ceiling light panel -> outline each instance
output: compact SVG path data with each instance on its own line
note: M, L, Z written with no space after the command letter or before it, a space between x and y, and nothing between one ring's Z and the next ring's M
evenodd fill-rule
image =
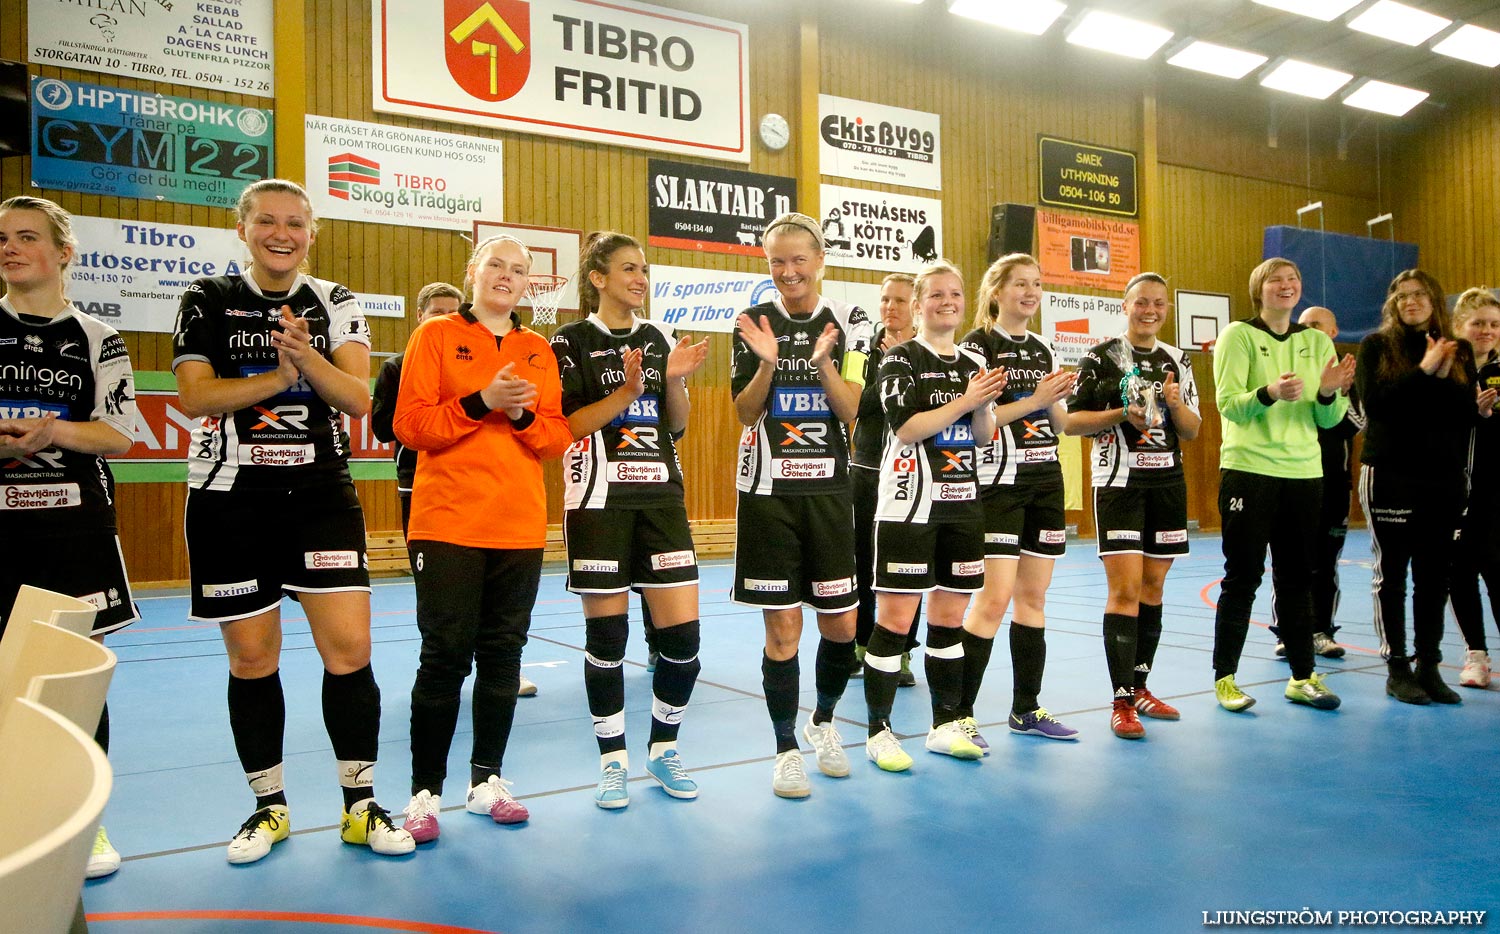
M1173 32L1161 27L1098 10L1089 10L1068 31L1067 41L1072 44L1142 60L1148 59L1172 38Z
M1040 35L1046 32L1066 9L1066 4L1055 0L951 0L948 7L950 13L1033 35Z
M1353 29L1410 46L1420 45L1439 32L1451 25L1451 20L1393 0L1381 0L1350 21L1348 25Z
M1261 78L1260 82L1262 86L1316 99L1326 99L1352 80L1352 75L1331 69L1287 58Z
M1344 97L1344 104L1393 116L1403 116L1423 100L1430 96L1427 92L1374 80L1368 80Z
M1433 46L1432 50L1441 54L1489 67L1500 65L1500 33L1467 23Z
M1267 62L1267 56L1196 40L1169 58L1168 64L1233 79L1239 79Z
M1327 22L1337 18L1358 4L1362 0L1253 0L1257 4L1307 16Z

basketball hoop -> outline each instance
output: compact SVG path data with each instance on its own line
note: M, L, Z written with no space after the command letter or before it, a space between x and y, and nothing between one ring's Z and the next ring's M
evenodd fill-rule
M566 286L569 280L566 276L550 274L534 274L530 276L525 295L531 303L533 324L555 324L557 319L557 310Z

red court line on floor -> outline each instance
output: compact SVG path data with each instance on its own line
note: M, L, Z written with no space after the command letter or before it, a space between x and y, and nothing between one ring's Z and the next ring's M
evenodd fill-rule
M498 934L492 931L425 922L306 912L259 911L251 910L176 910L168 911L112 912L88 913L86 919L90 923L149 921L221 920L255 922L260 921L317 924L332 924L414 934Z
M1223 581L1222 577L1210 582L1200 590L1200 600L1210 608L1217 610L1217 602L1209 597L1209 591ZM1370 649L1339 640L1338 644L1346 649L1377 657L1380 653L1378 649ZM1252 624L1268 629L1270 625L1251 619Z

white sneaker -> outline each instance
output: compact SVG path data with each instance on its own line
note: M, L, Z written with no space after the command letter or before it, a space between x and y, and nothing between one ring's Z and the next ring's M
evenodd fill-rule
M832 720L823 724L813 724L810 719L803 731L804 736L814 749L819 769L824 774L831 777L847 777L850 770L850 764L842 745L842 740Z
M1465 662L1460 675L1459 684L1466 687L1483 688L1488 687L1491 681L1490 660L1487 652L1475 650L1466 651Z
M414 841L420 844L436 840L440 834L438 819L441 808L440 796L436 796L424 789L414 795L404 810L405 819L402 826L412 837Z
M341 839L348 844L368 846L375 854L386 856L397 856L411 854L415 849L416 843L411 834L393 823L388 812L382 808L372 799L368 799L352 811L342 814Z
M117 850L113 847L108 838L104 827L100 825L92 851L86 865L86 878L94 879L111 875L119 869L121 864L121 857Z
M980 759L983 755L983 750L971 740L959 722L953 721L931 728L926 739L926 748L931 752L952 756L956 758L969 760Z
M268 854L274 844L286 839L290 833L288 808L283 805L270 805L255 812L245 821L229 843L227 849L227 861L232 864L245 864L260 860Z
M519 678L517 697L525 697L536 696L538 692L537 685L523 674Z
M773 775L773 791L778 796L786 798L804 798L810 795L811 789L800 750L791 750L777 754Z
M503 824L521 823L529 819L529 810L517 800L510 791L511 783L492 773L485 782L478 785L470 786L466 800L466 810L471 813L490 816L495 822Z
M873 736L867 737L866 750L868 758L884 771L899 772L909 769L913 762L890 729L886 728Z

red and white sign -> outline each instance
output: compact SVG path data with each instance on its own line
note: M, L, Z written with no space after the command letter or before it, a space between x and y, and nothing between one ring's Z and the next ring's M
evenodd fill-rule
M746 25L653 6L582 0L404 0L372 0L374 110L466 124L742 162L749 162L749 34Z
M137 390L136 397L138 416L135 428L136 441L124 455L111 459L111 463L151 463L186 462L191 432L200 421L184 414L180 408L176 391ZM368 461L387 462L392 458L392 446L375 438L370 432L367 419L353 419L345 414L343 422L350 441L350 461Z

